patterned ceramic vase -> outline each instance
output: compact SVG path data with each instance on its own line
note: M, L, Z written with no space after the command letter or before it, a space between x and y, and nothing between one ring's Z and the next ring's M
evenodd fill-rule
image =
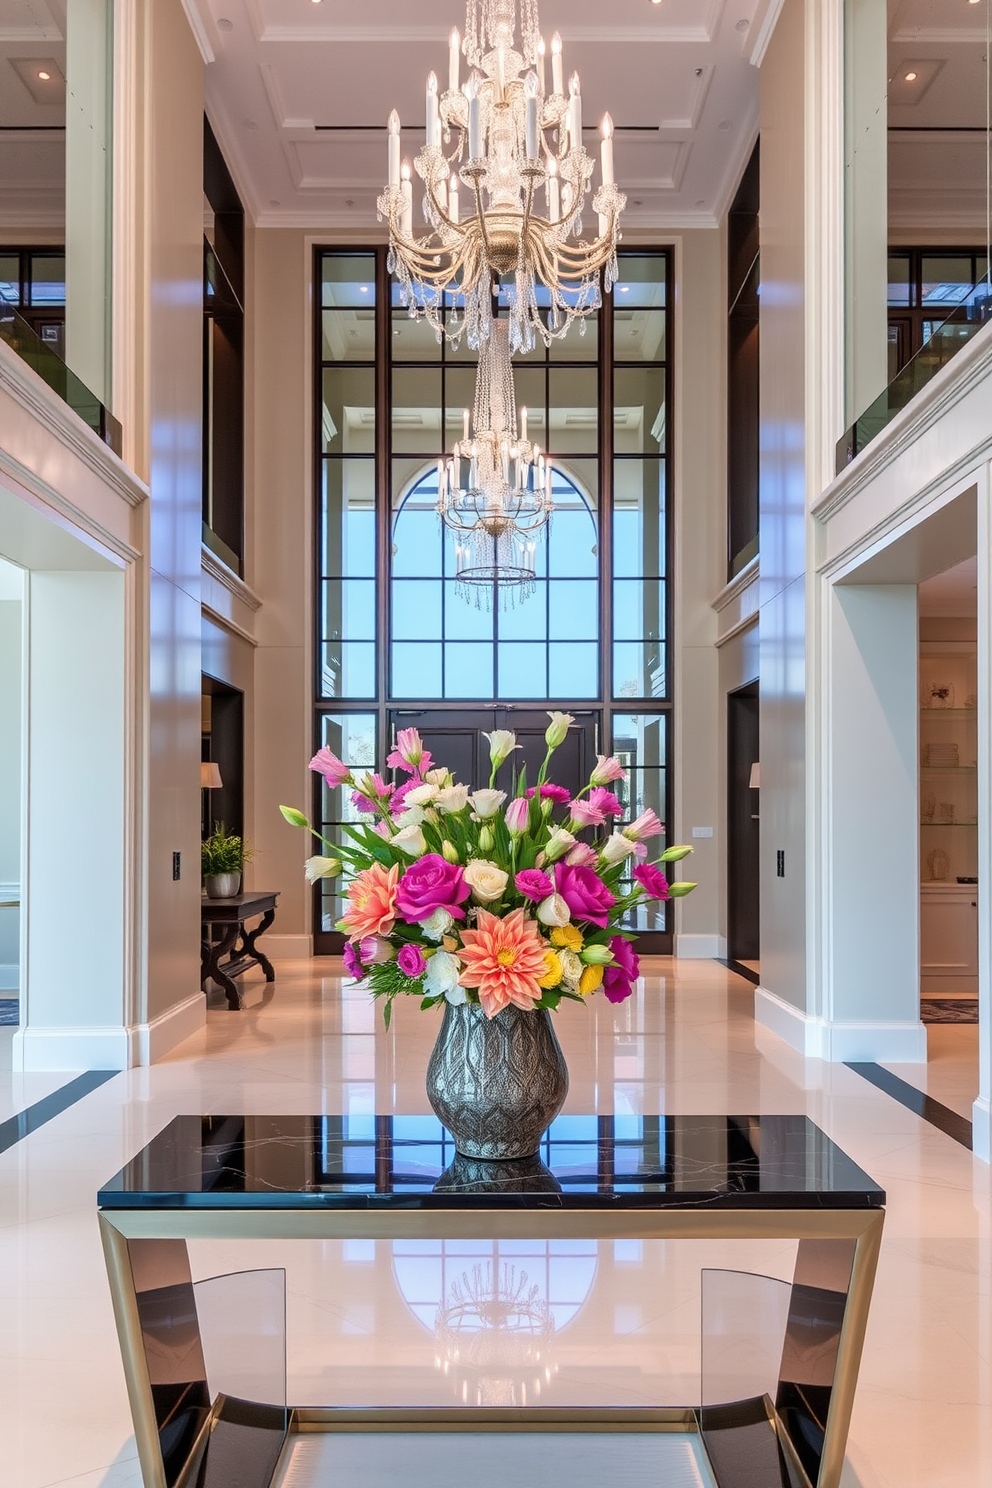
M446 1005L443 1020L427 1071L427 1095L434 1112L452 1136L459 1156L497 1162L530 1157L537 1152L542 1136L563 1105L568 1087L567 1067L547 1010L524 1011L510 1005L490 1020L478 1004Z

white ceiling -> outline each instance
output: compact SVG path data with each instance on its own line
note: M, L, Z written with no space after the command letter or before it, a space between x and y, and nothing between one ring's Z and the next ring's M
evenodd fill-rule
M63 0L0 0L0 231L0 239L17 242L27 237L40 239L64 234L65 160L65 10ZM38 73L48 72L48 79L39 78Z
M297 225L377 237L375 201L386 173L385 120L395 106L404 124L405 152L413 155L423 139L424 88L429 71L445 77L449 29L465 25L462 0L319 0L183 0L207 60L207 108L251 215L262 225ZM777 6L771 0L544 0L540 16L543 32L563 34L565 72L580 71L586 125L595 126L608 110L616 125L616 181L628 193L627 230L716 225L724 212L757 131L758 75L748 58L760 46Z
M922 582L918 589L920 615L928 617L977 617L977 557L973 557Z
M986 186L986 2L970 5L967 0L888 0L889 217L891 242L984 241Z

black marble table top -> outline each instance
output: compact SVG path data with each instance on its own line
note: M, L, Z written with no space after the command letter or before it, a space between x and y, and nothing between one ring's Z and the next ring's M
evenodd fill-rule
M98 1193L102 1209L371 1209L552 1207L582 1209L620 1208L751 1209L875 1208L885 1204L885 1192L805 1116L560 1116L552 1125L536 1157L510 1163L490 1163L457 1157L451 1138L433 1116L313 1116L188 1115L176 1117Z

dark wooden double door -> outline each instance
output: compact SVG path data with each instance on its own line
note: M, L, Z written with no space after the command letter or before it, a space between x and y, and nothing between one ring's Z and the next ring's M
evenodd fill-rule
M436 764L450 769L458 781L475 785L488 784L490 770L489 743L484 735L498 729L513 730L521 746L498 773L497 786L511 793L521 767L525 765L528 784L534 783L546 752L545 733L549 723L548 712L505 706L486 709L458 710L392 710L390 717L392 735L402 728L417 727ZM587 783L596 758L599 735L599 713L592 711L574 714L575 722L554 757L549 778L575 794Z

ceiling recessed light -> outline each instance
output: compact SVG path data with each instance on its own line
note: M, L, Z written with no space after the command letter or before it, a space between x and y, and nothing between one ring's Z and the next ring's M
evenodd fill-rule
M270 199L270 206L275 207L280 206L280 199Z
M220 17L217 22L218 29L224 32L231 32L234 28L234 23L228 17Z
M662 3L662 0L652 0L652 4L658 5L658 4Z
M918 76L917 72L914 70L910 70L904 74L905 81L912 82L916 80Z
M698 199L695 204L697 208L701 208L705 207L705 199Z
M46 81L51 80L51 73L45 70L39 70L37 74L39 80Z
M728 131L731 127L731 121L727 119L719 121L718 127L720 131Z
M244 127L250 130L257 130L258 127L257 122L251 119L244 119Z
M743 18L735 24L735 30L742 33L748 31L750 23L747 18Z

